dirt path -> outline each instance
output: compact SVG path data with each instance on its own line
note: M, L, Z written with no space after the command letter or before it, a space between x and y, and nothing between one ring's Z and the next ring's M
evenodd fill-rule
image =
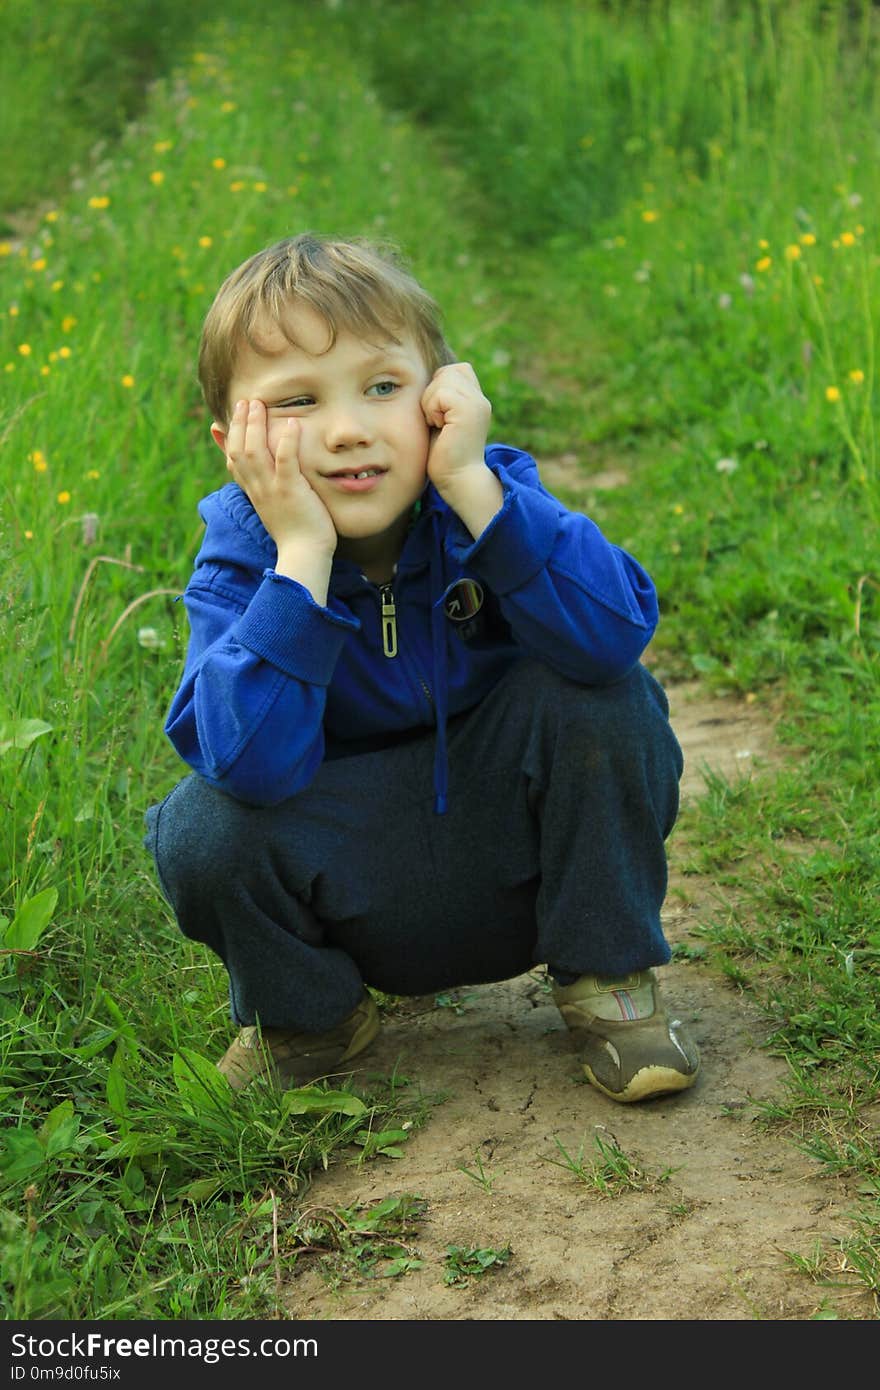
M301 1257L287 1291L288 1316L298 1319L435 1320L804 1320L826 1305L843 1318L873 1318L869 1296L845 1288L822 1290L792 1266L786 1251L809 1257L818 1241L847 1233L848 1192L784 1138L769 1134L756 1120L753 1102L781 1092L785 1065L759 1048L766 1027L757 1011L730 983L697 961L675 961L661 972L666 995L691 1025L704 1054L702 1075L692 1092L639 1105L619 1106L579 1081L575 1057L540 973L460 992L457 1008L437 1007L433 998L409 1002L406 1012L387 1021L364 1072L397 1072L428 1095L446 1096L403 1146L401 1158L380 1158L358 1167L342 1162L317 1178L306 1201L347 1208L408 1192L428 1203L412 1242L425 1264L398 1277L333 1280L314 1257ZM732 779L760 772L773 759L772 732L750 706L681 688L670 691L674 723L686 755L685 798L701 794L704 764ZM589 1166L599 1157L595 1136L618 1148L650 1178L675 1170L652 1189L605 1197L549 1158L561 1159L558 1143ZM674 836L665 924L669 940L683 942L713 890L712 883L676 874ZM458 1286L443 1283L447 1245L511 1250L507 1263Z

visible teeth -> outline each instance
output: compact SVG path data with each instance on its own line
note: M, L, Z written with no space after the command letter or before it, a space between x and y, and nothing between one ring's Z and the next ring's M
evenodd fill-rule
M376 476L376 470L371 469L360 472L354 475L358 480Z

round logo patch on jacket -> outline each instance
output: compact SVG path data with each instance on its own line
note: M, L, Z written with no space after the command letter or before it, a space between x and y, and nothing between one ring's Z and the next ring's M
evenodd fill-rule
M450 585L443 595L443 607L447 618L456 623L466 623L480 611L484 601L484 592L481 585L475 580L468 578L461 578Z

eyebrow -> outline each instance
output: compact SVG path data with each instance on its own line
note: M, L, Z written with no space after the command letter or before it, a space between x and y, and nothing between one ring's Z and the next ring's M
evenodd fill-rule
M312 389L316 383L320 383L320 374L314 374L307 367L288 376L280 377L263 388L263 399L274 397L282 398ZM403 350L394 344L390 344L388 349L378 350L357 367L358 375L367 376L380 368L386 367L390 370L401 371L413 365L403 357Z

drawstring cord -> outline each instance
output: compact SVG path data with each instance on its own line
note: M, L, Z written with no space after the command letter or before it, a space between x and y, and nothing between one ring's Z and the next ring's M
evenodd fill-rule
M430 566L431 598L431 624L433 679L436 725L434 769L435 814L445 814L448 804L448 769L446 729L448 709L448 665L443 587L441 523L439 513L435 510L432 515L433 539Z

